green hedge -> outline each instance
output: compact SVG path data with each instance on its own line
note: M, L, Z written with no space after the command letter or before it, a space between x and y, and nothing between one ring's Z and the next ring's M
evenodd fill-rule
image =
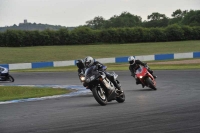
M128 28L112 28L101 30L93 30L89 28L85 27L80 27L70 31L66 29L61 29L57 31L48 30L42 31L27 31L13 30L9 30L0 33L0 47L14 47L37 46L65 45L78 44L83 44L106 43L125 43L148 42L160 42L169 41L192 40L200 40L200 26L193 27L187 26L182 26L174 24L176 25L171 25L165 28L144 28L140 27Z

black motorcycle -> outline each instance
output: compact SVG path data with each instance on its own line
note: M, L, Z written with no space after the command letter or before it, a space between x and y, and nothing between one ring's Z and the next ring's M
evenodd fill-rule
M89 88L92 92L95 99L99 104L103 106L107 104L107 102L109 102L113 100L115 100L119 103L123 103L125 100L125 95L123 91L122 90L120 91L116 88L115 87L111 81L107 78L105 72L97 70L96 66L91 66L90 68L86 69L85 74L85 79L83 78L85 81L82 82L85 82L87 84L87 88ZM120 82L117 79L118 75L113 72L111 74L120 86Z
M7 81L14 82L14 78L9 74L9 69L8 69L4 67L0 67L0 81Z

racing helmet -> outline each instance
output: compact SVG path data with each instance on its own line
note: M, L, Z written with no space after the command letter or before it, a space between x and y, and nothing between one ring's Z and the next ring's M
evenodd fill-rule
M84 61L81 59L77 60L76 59L76 64L78 68L83 69L84 67Z
M129 64L132 65L135 63L135 58L133 56L129 56L128 59Z
M88 56L84 59L84 64L86 68L87 66L87 68L93 65L94 61L94 59L92 57Z

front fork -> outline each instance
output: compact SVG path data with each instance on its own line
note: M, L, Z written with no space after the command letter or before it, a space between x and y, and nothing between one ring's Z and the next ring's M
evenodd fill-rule
M147 75L141 79L140 80L143 85L148 86L147 82L146 84L146 79L149 78L154 82L153 78L151 75ZM156 83L154 83L154 84L155 84Z
M143 86L147 86L146 82L146 78L148 78L148 75L143 76L142 78L138 78L138 79L141 83Z
M146 76L145 78L139 79L142 85L146 86L145 80Z
M105 91L103 90L101 86L98 86L98 87L100 91L101 95L105 95Z

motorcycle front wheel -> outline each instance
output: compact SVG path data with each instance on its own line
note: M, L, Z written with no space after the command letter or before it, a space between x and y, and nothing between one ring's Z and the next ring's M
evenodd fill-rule
M149 86L151 89L156 90L157 90L156 86L154 85L152 80L148 77L147 79L146 77L146 82Z
M103 89L98 87L94 88L92 90L93 95L95 99L99 104L103 106L107 105L107 98Z

